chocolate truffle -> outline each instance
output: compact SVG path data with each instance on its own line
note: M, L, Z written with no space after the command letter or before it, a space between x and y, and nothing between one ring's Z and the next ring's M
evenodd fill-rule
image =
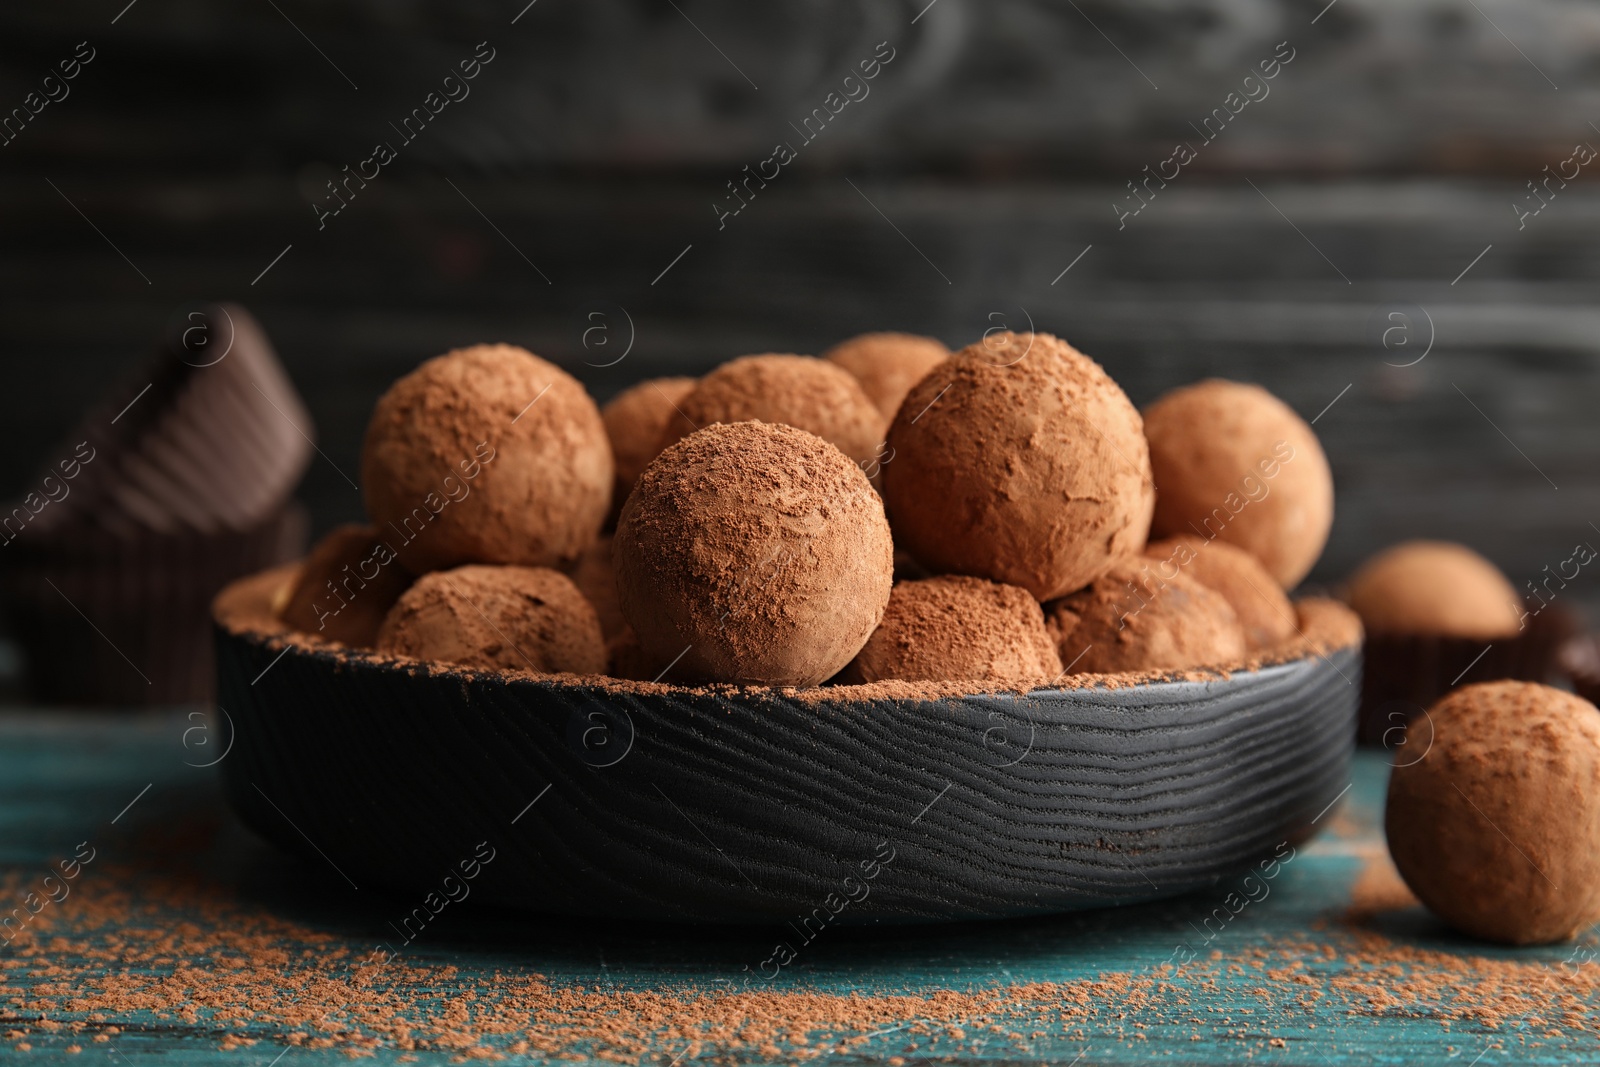
M1371 634L1409 634L1491 640L1514 636L1521 630L1522 603L1510 582L1491 562L1464 546L1447 542L1418 540L1395 545L1373 556L1358 569L1345 590L1345 598Z
M709 681L790 686L818 685L849 663L879 624L891 592L893 547L882 504L861 470L843 452L817 436L792 427L759 422L710 425L666 449L642 474L620 517L613 550L621 606L648 660L672 664L685 676Z
M675 436L685 435L696 429L679 412L677 407L696 384L696 379L687 377L669 377L643 381L618 394L600 410L614 457L616 475L612 507L617 511L644 467L658 454L670 422L678 424Z
M823 354L823 358L840 366L856 378L864 391L888 421L893 418L909 390L931 370L950 356L949 348L934 338L895 332L874 332L856 336L840 343Z
M599 619L604 636L608 642L618 636L626 627L626 622L622 615L616 589L615 574L612 557L612 536L603 536L585 553L572 575L575 583L594 608Z
M570 567L594 540L606 515L614 476L610 448L598 409L578 381L559 368L514 345L479 345L431 359L395 383L378 401L366 433L361 466L368 514L414 574L470 562Z
M1188 536L1180 536L1149 544L1144 554L1152 560L1156 577L1164 579L1179 571L1222 596L1234 610L1243 629L1247 649L1253 650L1273 647L1291 638L1297 630L1295 609L1280 586L1253 555L1225 542Z
M1170 578L1158 576L1143 558L1122 559L1088 588L1047 606L1048 626L1057 639L1061 660L1073 673L1107 673L1182 669L1200 666L1219 666L1242 661L1246 652L1245 636L1236 614L1224 596L1182 573Z
M887 679L1016 682L1046 685L1061 675L1061 665L1054 642L1045 627L1042 608L1025 589L971 577L944 576L895 584L881 623L841 677L842 682L873 682Z
M348 524L335 528L315 546L307 558L282 613L282 620L297 630L354 647L373 648L385 616L414 579L397 561L394 551L371 526Z
M606 669L607 653L594 609L568 577L551 569L510 566L469 565L422 576L404 593L384 621L378 640L378 649L386 653L477 668L551 673L600 674Z
M1411 723L1407 752L1416 744L1422 758L1397 764L1390 775L1385 822L1389 848L1397 869L1419 900L1453 927L1478 938L1518 945L1565 941L1600 918L1600 711L1581 698L1534 682L1501 681L1469 685L1450 693Z
M1253 553L1285 590L1298 585L1320 556L1333 521L1334 492L1331 471L1313 429L1290 408L1260 386L1213 379L1169 392L1144 411L1145 428L1156 487L1156 505L1150 533L1156 538L1185 534L1228 542Z
M1023 587L1041 601L1076 591L1106 572L1114 559L1135 554L1145 545L1154 497L1149 458L1138 411L1098 364L1052 335L1001 333L966 348L932 370L909 392L887 435L893 459L883 464L883 493L901 545L932 572L969 574Z
M762 354L738 358L723 364L704 377L678 404L684 416L696 427L756 420L803 429L840 448L854 463L867 464L877 458L886 421L852 375L835 365L813 357L783 354ZM663 444L669 444L685 436L681 424L668 424Z

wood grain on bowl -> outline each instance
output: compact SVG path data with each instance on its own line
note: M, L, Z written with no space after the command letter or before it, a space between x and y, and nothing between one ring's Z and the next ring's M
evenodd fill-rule
M228 797L245 821L265 836L366 888L425 893L485 843L495 854L474 883L480 898L508 906L591 917L716 922L801 921L818 910L839 922L939 921L1028 915L1146 900L1194 890L1313 830L1348 782L1360 668L1358 642L1227 676L1041 691L892 699L864 686L804 691L629 686L591 679L468 672L287 641L250 606L268 604L285 571L244 579L218 599L218 697L237 725L235 755L223 765ZM1354 635L1333 606L1307 604L1302 625Z

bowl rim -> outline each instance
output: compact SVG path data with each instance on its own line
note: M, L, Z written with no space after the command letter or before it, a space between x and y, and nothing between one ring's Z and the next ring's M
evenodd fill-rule
M297 560L235 579L215 595L211 620L220 631L301 657L362 666L415 676L456 678L468 683L492 682L529 684L556 691L594 693L633 698L652 696L683 698L712 695L749 700L780 699L818 704L859 704L880 701L931 701L977 697L1021 697L1043 699L1091 691L1152 690L1252 676L1319 658L1332 665L1331 654L1361 645L1365 636L1358 616L1340 601L1313 595L1296 600L1296 638L1237 662L1215 666L1135 672L1066 674L1041 687L989 681L895 681L804 687L711 683L693 685L620 679L612 676L487 669L395 655L324 640L295 631L276 614L304 560Z

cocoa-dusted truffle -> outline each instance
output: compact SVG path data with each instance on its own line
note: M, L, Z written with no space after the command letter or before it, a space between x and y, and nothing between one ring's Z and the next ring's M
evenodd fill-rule
M1372 634L1410 634L1490 640L1514 636L1521 628L1522 604L1509 580L1490 562L1467 547L1447 542L1418 540L1391 546L1366 561L1349 581L1344 598L1361 618L1365 628Z
M738 358L723 364L704 377L678 404L684 416L695 426L752 421L782 424L805 430L834 445L859 465L874 460L883 440L885 420L853 376L842 368L814 357L785 354L762 354ZM663 442L669 444L685 436L681 425L669 424Z
M968 680L1046 684L1060 677L1061 665L1054 642L1045 627L1042 608L1025 589L971 577L944 576L895 584L881 623L841 677L842 682L873 682L883 680Z
M1314 430L1287 405L1259 386L1212 379L1169 392L1145 410L1144 418L1156 488L1156 505L1150 533L1157 538L1189 533L1234 544L1254 554L1285 590L1297 585L1318 559L1327 540L1333 517L1334 493L1330 469Z
M1167 579L1174 573L1182 573L1223 596L1234 610L1243 628L1247 650L1271 648L1296 634L1296 615L1292 604L1276 581L1253 555L1225 542L1188 536L1180 536L1149 544L1145 552L1158 578Z
M594 608L599 619L604 636L609 643L626 628L626 622L622 615L617 593L612 555L613 537L603 535L585 553L572 574L575 583Z
M873 332L859 335L837 344L823 354L823 358L840 366L856 378L867 395L880 410L886 420L893 418L909 390L932 369L949 357L950 351L942 342L929 337L897 332Z
M1401 875L1419 899L1449 924L1475 937L1513 944L1547 943L1571 938L1600 917L1600 711L1579 697L1535 683L1500 681L1463 686L1411 722L1407 749L1426 753L1418 760L1397 763L1390 776L1385 822L1390 852Z
M335 528L315 546L307 558L281 615L284 621L297 630L354 647L373 647L385 616L414 579L397 561L394 551L370 525L348 524Z
M469 565L422 576L403 594L385 620L378 639L379 651L420 659L487 669L603 674L608 659L595 611L570 579L551 569L507 566Z
M677 410L681 401L695 387L697 380L689 377L668 377L643 381L619 393L600 410L614 457L616 476L612 507L617 511L644 467L658 454L669 424L676 424L675 438L697 429Z
M378 401L366 433L361 464L368 515L414 573L470 562L571 566L597 535L607 512L613 480L611 452L599 411L580 383L561 369L513 345L479 345L431 359L395 383Z
M1061 659L1073 673L1106 673L1182 669L1200 666L1219 666L1243 660L1246 650L1245 637L1236 613L1223 596L1182 573L1170 578L1156 576L1143 558L1122 559L1086 589L1047 606L1048 626L1057 639Z
M935 368L911 390L894 420L887 441L893 457L883 465L883 491L902 547L935 573L965 573L1020 586L1042 601L1077 590L1106 572L1114 559L1138 553L1145 543L1154 498L1149 459L1139 413L1099 365L1053 335L1002 333L968 347Z
M621 607L649 661L676 664L675 671L700 680L788 686L816 685L836 673L854 657L879 623L890 594L893 548L882 504L860 469L838 448L803 430L758 421L707 426L665 450L641 475L621 514L613 548Z

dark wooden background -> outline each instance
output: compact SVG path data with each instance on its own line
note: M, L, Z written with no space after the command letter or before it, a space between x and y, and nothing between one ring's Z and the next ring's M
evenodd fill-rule
M0 153L0 343L6 389L0 487L21 490L75 417L113 382L132 373L182 301L236 299L257 313L310 404L322 450L302 488L318 530L358 514L358 445L367 411L388 381L449 346L496 339L520 343L574 370L601 400L640 376L698 371L750 350L810 351L869 327L920 330L960 346L996 324L1056 331L1102 361L1138 403L1207 374L1260 381L1317 424L1338 479L1338 519L1315 581L1334 582L1374 548L1410 535L1455 538L1488 553L1521 586L1600 535L1600 373L1600 196L1587 168L1521 229L1512 206L1581 142L1600 143L1600 8L1577 2L1293 0L934 0L744 4L723 0L482 0L473 2L101 0L9 7L0 16L0 108L12 108L85 39L97 58ZM464 102L451 105L322 231L310 206L339 168L359 161L482 40L496 51ZM714 209L744 165L764 160L881 40L896 52L870 89L720 231ZM1113 206L1145 165L1160 161L1283 40L1296 57L1194 162L1121 230ZM1566 595L1600 603L1600 582L1584 573Z

